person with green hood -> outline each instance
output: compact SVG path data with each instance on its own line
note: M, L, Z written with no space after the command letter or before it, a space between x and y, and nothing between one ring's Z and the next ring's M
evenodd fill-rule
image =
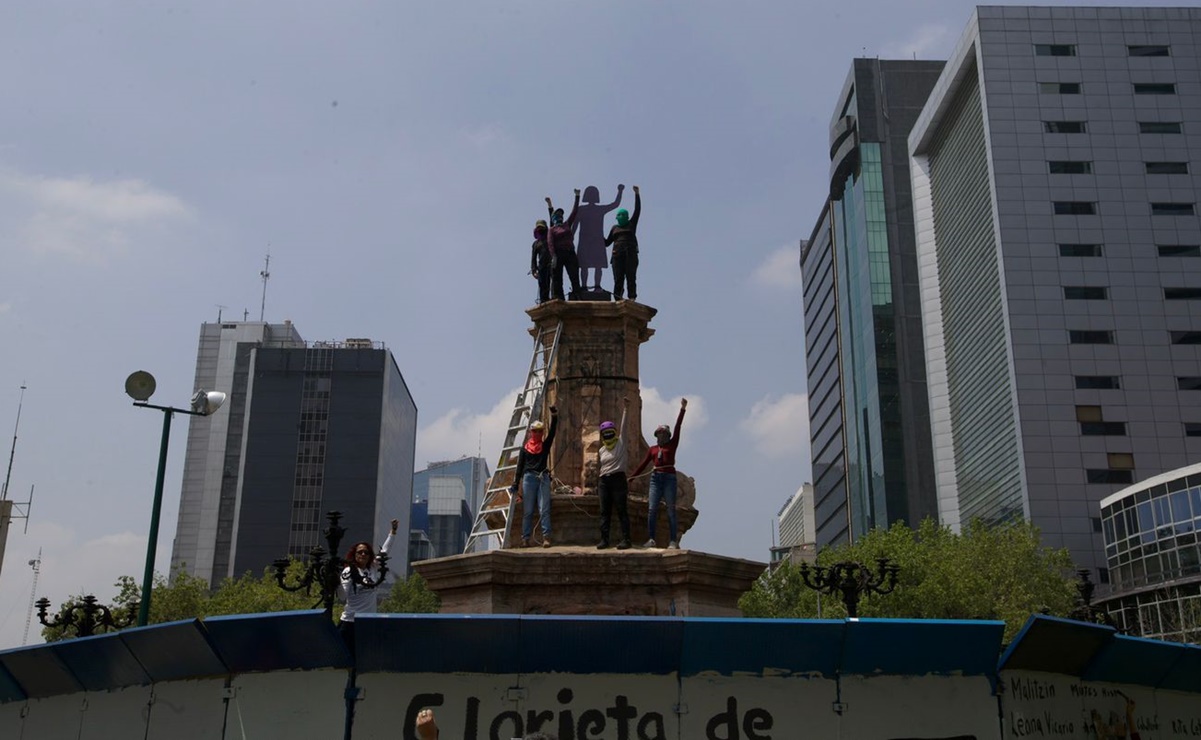
M631 547L631 534L627 503L628 497L628 480L625 472L627 465L627 450L624 439L628 402L628 398L624 398L620 425L615 425L610 421L603 421L599 427L601 446L598 452L599 461L598 470L599 474L598 493L600 500L600 540L596 549L607 549L610 544L609 535L612 511L615 506L622 532L622 538L617 546L618 551Z
M612 245L611 265L613 269L614 283L613 300L622 300L625 284L628 283L629 300L637 300L636 278L638 263L638 246L636 231L640 213L640 190L636 184L633 188L635 196L634 212L632 218L625 209L619 209L616 214L617 224L613 226L605 240L606 247Z

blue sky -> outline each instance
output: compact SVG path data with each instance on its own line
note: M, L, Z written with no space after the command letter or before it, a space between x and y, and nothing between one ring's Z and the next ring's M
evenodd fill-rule
M0 310L0 439L8 450L22 383L26 391L9 497L22 501L37 487L29 532L12 531L0 583L0 649L20 644L33 585L29 560L43 550L38 595L57 602L82 589L109 600L118 574L141 574L162 416L130 407L121 385L132 370L147 369L159 379L154 402L184 406L191 394L199 324L260 313L263 255L272 254L265 319L291 319L308 341L369 337L391 348L419 406L418 463L479 453L495 462L506 416L529 361L528 316L537 288L526 272L531 228L546 195L567 203L573 188L595 185L610 199L618 182L643 188L639 300L660 310L641 356L646 432L672 420L681 395L690 400L678 467L697 479L699 519L685 546L764 561L776 511L809 475L798 241L809 235L826 192L828 123L853 57L946 58L972 11L963 2L640 2L590 3L511 0L504 3L213 2L169 7L149 2L9 3L0 18ZM158 563L170 560L187 423L178 419L173 429Z

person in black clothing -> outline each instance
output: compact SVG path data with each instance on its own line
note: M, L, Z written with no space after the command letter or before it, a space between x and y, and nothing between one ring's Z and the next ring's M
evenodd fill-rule
M551 547L551 496L550 473L548 469L548 459L557 429L557 409L552 405L549 410L551 415L550 430L544 434L544 424L536 420L530 425L526 440L519 452L513 484L509 489L510 495L517 495L519 482L523 496L523 521L521 547L528 547L532 533L534 510L539 509L543 538L542 547Z
M554 260L552 271L552 294L555 299L564 300L563 273L565 269L571 286L570 298L579 298L579 263L574 244L574 233L580 200L580 190L575 188L573 209L565 221L562 208L555 209L550 197L545 198L550 218L549 244Z
M534 241L532 245L530 272L537 280L539 293L538 303L549 301L552 264L553 260L548 241L548 229L546 221L537 220L534 230Z
M605 246L613 245L611 260L614 278L614 287L613 296L614 300L622 300L624 284L628 282L629 300L636 300L637 295L636 284L636 276L638 264L638 247L636 231L640 213L640 192L638 186L633 186L635 197L634 213L631 218L625 209L619 209L616 214L617 225L613 226L605 240Z

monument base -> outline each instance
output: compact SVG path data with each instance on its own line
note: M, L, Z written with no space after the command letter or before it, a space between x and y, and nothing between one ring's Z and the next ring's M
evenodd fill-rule
M494 614L617 615L699 617L740 617L737 601L767 568L763 563L687 550L633 549L621 551L562 546L544 549L496 550L414 562L413 567L441 599L441 613Z

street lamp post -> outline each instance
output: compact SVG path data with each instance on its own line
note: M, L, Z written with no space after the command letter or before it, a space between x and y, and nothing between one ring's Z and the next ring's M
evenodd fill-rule
M78 601L71 601L63 604L58 614L51 620L48 616L50 601L44 597L36 601L39 620L44 626L74 630L76 637L85 637L94 635L98 629L119 630L129 626L133 619L132 611L137 604L129 605L127 614L114 614L113 607L100 604L95 596L88 594Z
M338 588L341 582L341 575L345 567L356 567L354 562L343 559L339 554L340 543L346 531L340 524L341 512L331 511L326 514L330 526L324 531L328 549L318 546L313 548L303 574L296 583L286 583L287 571L291 561L287 557L273 561L277 583L282 589L293 592L303 590L310 595L312 587L316 585L322 594L317 604L322 605L327 614L332 614ZM383 584L388 570L387 564L388 556L386 552L379 552L376 557L379 570L377 578L365 578L359 587L373 589Z
M144 626L148 623L161 508L171 421L175 413L197 416L208 416L217 410L227 398L224 392L198 390L192 397L189 410L146 403L157 387L153 375L144 371L136 371L128 377L125 384L126 393L134 400L134 406L164 411L164 415L154 497L152 507L151 520L137 625Z

